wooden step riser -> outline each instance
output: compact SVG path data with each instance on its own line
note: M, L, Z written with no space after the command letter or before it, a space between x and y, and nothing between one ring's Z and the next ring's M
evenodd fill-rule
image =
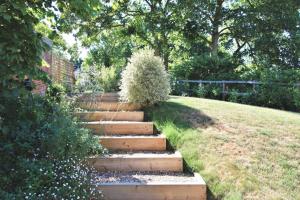
M117 102L119 101L119 97L86 97L82 98L78 98L78 102Z
M135 151L165 151L166 149L166 138L162 137L154 137L146 138L148 137L140 138L127 138L120 137L118 138L101 138L100 141L101 145L110 150L114 150Z
M91 110L108 111L136 111L141 110L141 106L137 104L126 103L116 102L80 102L79 105L82 109Z
M151 123L143 123L141 124L84 124L85 127L90 129L94 132L93 133L100 135L124 135L122 134L128 135L132 135L136 134L141 135L149 135L153 134L153 124Z
M147 200L206 200L206 185L187 184L183 184L173 185L167 184L147 185L143 185L142 182L139 186L138 184L133 185L127 184L129 185L108 185L110 184L98 186L98 189L102 191L105 200L142 200L140 199Z
M96 94L92 93L94 94L84 94L78 97L77 100L80 101L90 101L94 102L109 101L118 101L120 97L119 96L117 93L108 93Z
M144 158L140 157L142 158L94 158L89 160L90 163L96 170L101 171L151 171L174 172L182 172L183 170L183 162L182 158L177 157L171 158Z
M119 101L119 97L117 96L90 96L88 97L80 97L77 99L79 103L80 102L117 102Z
M75 113L75 117L76 116L82 121L143 121L144 119L144 113L142 112L90 112L92 113L87 112L84 112L80 113Z

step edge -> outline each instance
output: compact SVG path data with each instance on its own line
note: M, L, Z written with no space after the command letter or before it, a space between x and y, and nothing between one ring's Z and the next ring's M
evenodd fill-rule
M159 135L120 135L116 136L112 135L102 136L103 135L99 136L100 141L102 139L151 139L149 138L154 139L166 139L166 136L165 136L161 134Z
M193 173L195 178L200 182L202 183L200 184L206 185L206 183L203 178L199 173L195 172Z
M119 154L115 154L107 155L107 157L103 156L92 156L87 159L91 159L93 160L97 159L101 160L118 159L125 159L123 160L130 159L163 159L167 158L182 159L182 155L180 154L176 154L176 152L171 154L168 154L163 156L159 156L159 155L163 155L163 153L159 152L155 154L146 152L144 153L139 153L139 156L138 156L131 154L125 153ZM155 155L157 156L154 156Z
M82 124L92 124L99 125L114 124L114 125L119 124L133 124L131 125L141 124L152 125L155 123L151 122L135 121L89 121L87 122L79 122Z
M73 112L73 114L91 114L102 113L100 114L104 113L102 114L111 113L133 113L138 114L136 113L141 114L145 113L143 112L145 111L124 111L120 110L122 111L94 111L78 112Z
M151 182L147 183L101 183L97 184L96 183L97 187L106 186L138 186L146 186L150 185L161 186L170 186L175 185L173 186L181 185L185 186L184 185L188 186L191 185L202 186L206 186L206 184L195 182L180 182L176 183L172 182Z

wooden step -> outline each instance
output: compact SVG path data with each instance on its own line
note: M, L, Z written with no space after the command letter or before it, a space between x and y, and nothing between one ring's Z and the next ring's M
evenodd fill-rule
M102 191L105 200L142 200L140 199L147 200L206 200L206 185L204 181L200 175L195 173L194 175L186 175L181 173L169 174L171 173L163 174L153 174L149 173L145 174L126 173L103 173L95 175L95 183L97 188Z
M115 134L116 135L120 135L124 134L131 135L138 134L145 135L153 134L153 122L138 122L118 121L98 121L96 122L83 122L83 125L87 128L91 129L95 134L104 135L111 135Z
M118 93L86 93L79 95L77 99L79 101L83 101L100 102L104 102L102 101L111 102L115 102L119 101L119 97L120 97Z
M141 105L137 104L121 102L95 102L90 101L86 102L79 102L79 106L83 109L90 110L109 111L137 111L142 109Z
M93 157L89 158L89 164L93 166L97 171L154 171L177 172L183 172L183 160L181 155L178 151L174 153L137 153L129 154L123 153L125 154L115 154L107 155L103 157Z
M100 139L100 143L106 148L110 150L114 150L135 151L165 151L166 149L166 137L163 135L160 135L156 136L101 136Z
M140 111L136 111L120 112L113 112L99 111L95 111L93 112L76 112L75 115L76 116L82 121L143 121L144 117L144 112Z

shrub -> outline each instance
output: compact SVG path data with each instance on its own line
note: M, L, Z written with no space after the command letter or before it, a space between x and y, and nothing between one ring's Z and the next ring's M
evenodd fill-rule
M300 86L297 87L299 88L294 88L294 93L293 91L294 97L294 102L295 106L299 109L297 110L300 110Z
M196 96L199 97L203 98L206 97L206 96L208 92L205 86L201 84L199 84L196 92Z
M118 86L120 78L120 74L119 69L118 69L115 67L101 67L100 69L100 73L98 79L99 84L103 91L105 92L109 92L116 91L118 90Z
M149 105L157 103L157 102L167 100L170 89L169 77L164 67L162 59L154 55L154 50L145 49L134 53L125 69L122 73L121 82L121 90L120 94L122 99L130 102L139 103L143 105Z
M92 136L89 131L80 127L70 114L71 110L69 104L62 99L58 102L51 98L52 92L45 97L26 94L9 95L9 90L0 94L0 127L1 131L0 138L0 195L2 199L68 199L72 198L89 199L94 195L98 195L92 184L89 176L90 170L83 164L86 157L89 155L101 152L101 148L96 137Z
M230 56L226 55L211 56L210 54L205 54L204 54L191 57L182 63L173 67L171 72L172 76L177 79L196 80L224 80L235 79L239 76L234 71L237 66L237 64L233 62Z
M232 89L229 94L228 101L233 102L239 102L239 93L238 95L239 91L235 89Z
M81 70L76 78L76 85L75 91L79 92L96 91L102 91L102 89L98 81L98 77L100 77L100 73L98 69L94 66L92 65L90 66L83 66L85 67Z

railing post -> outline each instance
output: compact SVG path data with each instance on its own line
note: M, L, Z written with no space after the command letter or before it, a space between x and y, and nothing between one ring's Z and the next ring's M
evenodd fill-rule
M222 99L225 100L225 89L226 85L225 87L225 83L226 82L222 81Z
M179 85L179 93L182 97L183 91L183 81L178 81Z

